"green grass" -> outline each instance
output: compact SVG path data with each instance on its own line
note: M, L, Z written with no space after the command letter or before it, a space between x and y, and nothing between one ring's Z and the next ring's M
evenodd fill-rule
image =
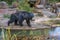
M53 24L56 25L60 25L60 20L49 20L42 23L49 25Z
M6 14L4 14L4 18L10 18L10 15Z
M39 40L38 38L41 38L42 35L46 35L47 36L48 35L49 29L42 29L42 30L40 29L40 30L21 30L19 31L17 30L13 32L13 35L10 29L8 29L5 31L5 40L9 40L10 39L11 40L17 39L17 36L20 36L21 39L27 40L23 38L28 38L29 37L29 40L31 38L31 40L33 40L34 39L37 40L38 39ZM35 36L37 39L35 39ZM43 37L42 37L43 38Z

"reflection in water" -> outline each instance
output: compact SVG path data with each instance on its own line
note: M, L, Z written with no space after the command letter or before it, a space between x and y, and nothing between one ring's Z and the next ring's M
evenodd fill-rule
M52 30L49 32L50 38L50 40L54 39L55 40L60 40L60 27L56 27L56 28Z

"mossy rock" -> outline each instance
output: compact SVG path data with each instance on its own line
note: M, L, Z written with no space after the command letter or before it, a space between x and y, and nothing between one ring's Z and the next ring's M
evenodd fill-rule
M43 17L43 14L41 13L37 13L37 15L35 16Z
M60 20L55 20L54 23L56 24L60 24Z
M53 24L55 24L60 25L60 20L51 20L43 22L48 25Z

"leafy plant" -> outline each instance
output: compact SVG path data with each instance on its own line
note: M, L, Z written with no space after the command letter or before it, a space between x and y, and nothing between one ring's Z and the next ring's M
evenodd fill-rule
M59 2L59 0L49 0L49 3Z
M16 31L16 34L14 30L13 36L11 31L10 28L7 29L5 33L5 40L18 40L19 37L19 40L27 40L27 39L30 39L30 40L40 40L42 38L46 37L44 35L47 35L48 34L48 31L49 29L44 29L44 30L20 30L19 32ZM27 33L28 33L28 36ZM43 31L43 32L42 31ZM29 32L29 33L28 32ZM43 35L43 36L42 36Z
M10 18L10 15L6 14L4 14L4 18Z
M28 3L28 0L22 0L20 1L19 2L19 7L17 7L21 10L24 10L30 12L31 12L35 9L33 8L31 8Z

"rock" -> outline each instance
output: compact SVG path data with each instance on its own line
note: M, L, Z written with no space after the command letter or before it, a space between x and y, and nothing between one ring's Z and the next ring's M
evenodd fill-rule
M58 5L56 6L60 7L60 2L59 2L55 4Z
M53 18L51 17L56 17L57 15L56 14L49 11L45 9L42 9L42 14L47 16L48 17Z
M37 8L42 9L45 7L42 5L36 5Z
M1 1L3 2L0 2L0 8L4 8L2 9L8 8L7 4L8 5L5 1Z
M0 22L0 26L8 26L7 23L9 19L1 19Z
M0 13L0 19L4 18L3 17L2 13L1 15Z

